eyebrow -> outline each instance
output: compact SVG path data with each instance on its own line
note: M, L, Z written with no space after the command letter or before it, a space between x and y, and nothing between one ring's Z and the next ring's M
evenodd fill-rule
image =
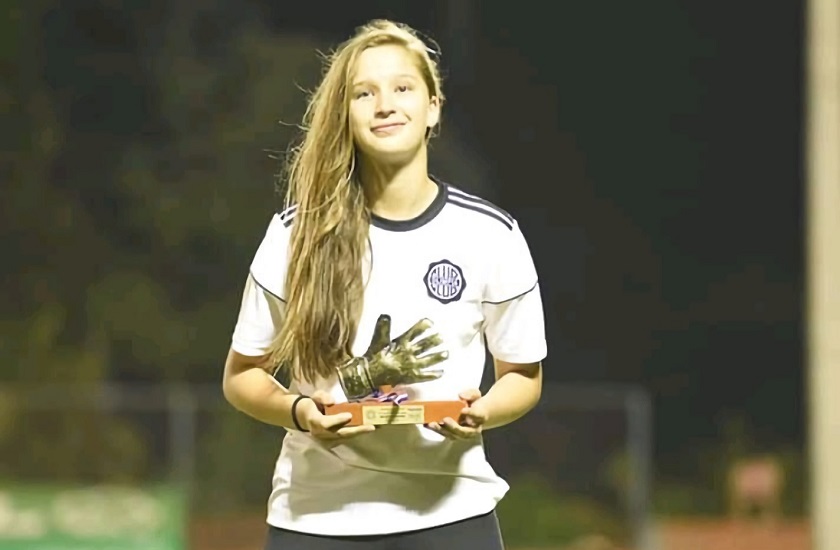
M396 79L409 79L414 81L418 81L418 76L408 73L403 73L401 74L395 75L391 78ZM367 84L371 84L372 82L368 80L360 80L352 83L353 87L361 86Z

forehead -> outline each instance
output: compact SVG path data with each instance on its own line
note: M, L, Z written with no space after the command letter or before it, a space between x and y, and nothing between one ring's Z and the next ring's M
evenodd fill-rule
M366 80L383 80L403 75L410 75L422 78L414 56L405 48L398 45L382 45L369 48L363 51L359 56L356 63L353 76L355 81Z

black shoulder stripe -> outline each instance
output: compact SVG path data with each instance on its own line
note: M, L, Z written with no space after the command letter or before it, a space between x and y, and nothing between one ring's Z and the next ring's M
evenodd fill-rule
M278 209L276 212L279 216L283 217L290 214L294 213L297 210L298 206L297 204L293 204L290 206L285 207L287 208L282 209Z
M505 225L510 230L514 229L512 221L498 213L496 210L487 208L482 205L476 203L463 200L459 197L451 195L447 199L447 203L463 208L482 214L495 219Z
M277 299L285 304L286 300L269 290L264 285L260 283L258 279L254 275L252 270L250 274L253 281L258 286L264 291Z
M297 211L297 205L294 205L279 213L279 217L285 227L289 227L294 218Z
M479 204L494 211L499 215L506 219L511 223L514 223L514 218L508 212L489 201L473 195L464 192L458 189L450 187L449 192L450 196L458 198L468 202Z

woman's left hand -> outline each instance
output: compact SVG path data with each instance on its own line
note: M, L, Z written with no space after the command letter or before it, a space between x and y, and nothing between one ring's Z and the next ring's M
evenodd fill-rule
M481 392L477 389L470 389L460 393L459 397L467 402L467 406L460 412L460 422L448 417L444 419L442 423L433 422L425 425L430 429L450 439L469 439L477 436L481 434L483 425L488 421L488 412L481 400Z

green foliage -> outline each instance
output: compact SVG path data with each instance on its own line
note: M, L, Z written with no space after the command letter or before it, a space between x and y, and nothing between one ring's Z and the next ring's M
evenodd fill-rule
M55 391L47 402L33 400L29 390L48 384L71 391L76 383L94 387L111 380L218 382L248 264L273 212L273 178L278 166L265 152L291 140L293 129L277 123L299 119L306 99L293 83L313 84L320 69L314 52L321 44L304 36L272 36L257 25L233 25L232 37L220 56L202 55L183 30L203 14L199 8L181 10L182 19L167 19L163 30L168 48L147 50L152 79L142 83L159 102L149 106L148 119L165 119L168 130L152 141L141 134L123 140L114 169L108 162L85 170L102 179L95 186L84 180L88 174L57 174L55 167L64 164L78 139L62 105L63 98L45 80L43 59L50 46L39 23L55 2L18 3L0 22L16 32L3 33L2 54L4 80L0 78L0 100L6 112L3 195L0 223L0 271L6 292L0 306L0 382L20 383L25 391L0 390L0 478L99 481L129 481L165 473L167 458L154 451L167 425L143 426L137 417L126 418ZM232 473L230 465L242 465L241 455L231 443L256 429L230 414L209 427L202 448L214 468L201 473L221 481L221 475L247 487L244 470ZM88 153L109 148L114 137L106 133L83 135ZM269 463L260 465L264 485L271 470ZM253 456L274 457L274 447Z
M160 113L170 126L167 146L137 141L126 150L115 178L131 207L124 218L125 231L145 234L154 255L149 263L131 262L125 270L112 270L104 276L91 300L95 319L108 323L113 338L133 338L132 358L154 372L154 378L216 382L225 353L248 263L273 212L273 176L279 166L268 158L267 150L293 139L292 129L278 125L277 120L298 120L305 104L303 94L289 84L299 80L315 82L319 68L314 53L318 44L308 38L291 36L274 37L258 27L243 27L220 56L203 56L193 44L183 42L183 31L172 20L163 43L182 46L174 58L165 47L152 62Z
M69 395L63 404L64 391L55 390L45 399L32 399L32 394L0 391L0 408L4 421L0 422L0 454L5 458L0 463L0 479L66 481L134 481L144 470L148 456L146 443L129 422L91 407L67 405L74 400ZM45 379L55 382L93 382L101 380L108 367L108 343L100 331L91 331L83 346L62 344L60 337L64 329L64 312L59 306L43 307L24 327L9 326L10 331L18 327L18 338L3 339L0 349L0 359L14 367L17 381Z
M266 498L270 490L272 473L282 440L286 433L284 429L261 424L235 411L229 406L215 412L206 421L208 429L201 433L198 443L198 457L196 481L194 492L195 512L205 516L252 510L264 511Z
M507 543L513 546L545 546L570 543L583 537L594 535L604 536L611 540L623 540L627 526L616 512L585 496L562 494L552 490L549 483L533 475L511 480L511 490L498 506L498 513L504 537Z

